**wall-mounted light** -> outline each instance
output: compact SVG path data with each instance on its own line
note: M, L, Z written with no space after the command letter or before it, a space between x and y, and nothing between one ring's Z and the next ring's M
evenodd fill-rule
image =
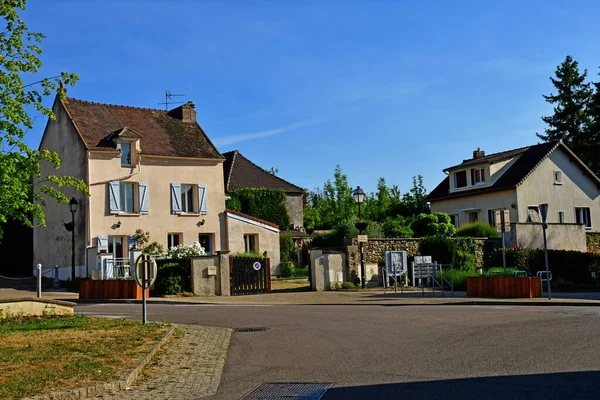
M121 226L121 221L119 220L116 225L116 228L120 228Z
M205 219L203 219L197 223L197 226L203 226L205 223Z
M512 203L511 206L512 209L516 209L516 204L514 203Z

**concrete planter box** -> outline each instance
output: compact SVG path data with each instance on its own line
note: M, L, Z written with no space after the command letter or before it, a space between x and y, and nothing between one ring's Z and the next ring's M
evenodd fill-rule
M541 283L539 278L515 277L491 276L484 276L480 277L467 277L467 296L474 297L516 298L540 298L542 294L541 291Z
M135 280L96 280L84 279L80 281L79 299L142 299L142 289L137 284ZM149 298L149 288L146 292L146 297Z

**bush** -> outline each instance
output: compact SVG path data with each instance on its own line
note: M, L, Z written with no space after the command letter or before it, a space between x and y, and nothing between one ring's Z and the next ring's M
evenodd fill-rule
M595 253L563 250L548 250L549 268L553 276L553 280L561 279L572 282L579 285L592 283L591 272L600 273L600 255ZM529 275L534 276L539 271L545 271L545 266L544 251L540 249L517 248L506 249L506 262L507 266L527 271ZM502 265L502 250L498 249L493 252L488 261L488 265Z
M256 252L242 252L238 253L234 253L234 258L249 259L257 261L261 261L266 259L265 258L263 254Z
M280 262L290 262L295 265L297 261L297 256L294 242L292 238L288 235L280 235Z
M414 237L437 236L444 236L448 237L455 236L456 230L449 217L446 213L437 212L432 214L419 214L411 225L411 228L414 233Z
M469 271L474 272L477 268L477 264L475 254L457 250L454 263L452 268L455 269L465 271Z
M502 267L493 267L486 269L485 274L488 275L496 274L500 273L503 274L504 272L504 268ZM511 268L507 267L506 270L506 275L511 277L514 272L518 272L525 271L521 269L515 268Z
M413 236L413 232L411 228L407 224L406 219L401 216L395 218L389 217L383 222L382 226L383 236L387 238L410 238Z
M429 236L424 238L420 241L419 248L419 254L427 256L431 256L433 261L443 264L454 264L457 251L456 246L453 240L444 236Z
M469 224L463 225L456 233L457 236L470 237L479 237L496 238L500 238L500 235L493 226L483 222L476 222Z
M455 243L457 248L457 251L461 251L472 254L476 254L477 250L477 245L474 240L470 237L456 237L454 240Z
M228 192L230 198L226 202L227 208L232 210L241 212L270 222L276 224L283 230L290 228L291 220L285 206L286 196L282 190L277 190L258 188L245 188Z
M181 244L171 248L168 253L168 257L172 259L188 259L192 257L206 255L204 248L200 244L199 242L196 242L192 245Z
M461 291L466 290L466 283L467 277L472 276L479 276L476 272L472 271L468 271L452 269L453 270L444 270L443 273L444 278L449 282L453 283L454 290Z
M153 291L155 295L171 295L180 293L184 291L190 291L191 285L189 266L189 261L185 260L179 261L167 259L165 260L157 260L158 267L157 278L155 282Z
M332 289L335 290L340 290L356 289L361 287L352 282L336 282L333 287Z
M280 276L284 278L292 277L294 274L294 268L295 270L293 263L289 262L282 262L280 265Z

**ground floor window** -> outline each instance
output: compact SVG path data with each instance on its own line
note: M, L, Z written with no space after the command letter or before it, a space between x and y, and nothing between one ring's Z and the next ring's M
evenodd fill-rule
M528 206L528 218L527 222L534 223L541 223L541 219L540 215L539 206Z
M591 228L592 226L591 221L591 217L590 208L588 207L577 207L575 209L576 223L585 225L586 228Z
M258 235L256 234L245 234L244 237L245 248L245 252L258 252L258 248L257 244L258 240Z
M562 224L566 223L565 222L565 216L564 211L559 211L558 214L559 223Z
M168 249L179 246L182 242L182 234L180 233L168 233L168 239L167 243Z
M113 254L113 258L127 258L127 246L123 246L126 241L127 237L121 236L108 236L108 252Z
M452 214L450 215L449 215L451 223L458 229L459 225L459 218L457 214Z
M212 234L208 234L200 233L199 236L198 241L202 247L203 247L206 254L208 255L212 255L213 253L213 245Z
M469 214L468 215L469 223L473 223L478 222L478 212L476 211L471 211L467 213Z

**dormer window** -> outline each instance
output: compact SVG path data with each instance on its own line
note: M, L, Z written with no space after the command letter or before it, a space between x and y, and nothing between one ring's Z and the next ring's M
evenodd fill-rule
M128 142L121 142L121 165L124 166L132 166L132 143Z
M480 185L485 184L485 171L484 167L481 167L477 168L471 169L471 175L472 185Z
M456 189L461 188L463 188L467 186L467 178L466 171L459 171L454 173L454 186Z

